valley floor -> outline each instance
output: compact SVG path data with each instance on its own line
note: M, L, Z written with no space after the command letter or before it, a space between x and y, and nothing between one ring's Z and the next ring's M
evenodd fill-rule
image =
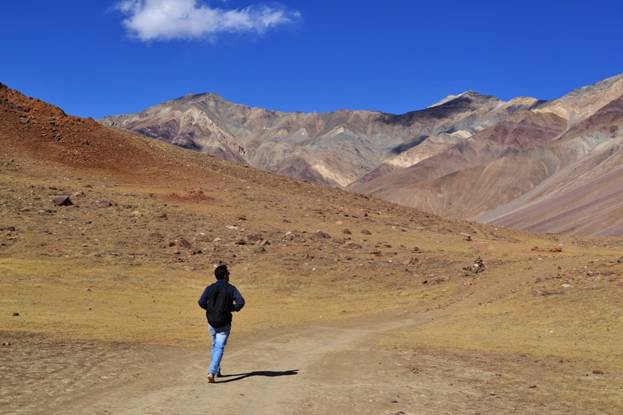
M198 161L208 165L203 174L173 183L119 178L3 156L0 160L0 343L0 413L7 414L425 414L623 414L623 353L619 345L623 328L623 264L620 239L586 239L530 234L439 218L371 199L284 179L183 153L190 165ZM210 353L205 318L195 301L211 279L212 264L221 258L232 264L232 278L249 302L237 319L224 363L225 379L210 386L205 375ZM67 193L75 202L73 206L54 206L50 198ZM478 256L485 262L483 271L473 272Z
M0 363L5 374L0 400L2 413L23 414L190 414L217 413L250 414L619 414L623 409L623 369L586 359L511 353L482 353L439 348L387 345L398 331L416 331L423 323L431 323L447 314L443 309L415 314L407 313L352 319L337 322L259 331L240 336L233 336L223 364L225 376L215 385L207 383L206 368L209 361L208 347L190 349L149 345L94 342L60 342L34 335L3 333L3 338L13 344L2 351Z

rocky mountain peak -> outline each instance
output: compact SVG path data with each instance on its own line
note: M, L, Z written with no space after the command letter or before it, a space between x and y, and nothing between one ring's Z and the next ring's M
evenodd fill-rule
M451 94L447 96L441 100L429 106L428 108L431 108L444 105L458 100L481 101L498 100L495 97L482 94L472 90L468 90L458 94Z
M205 92L201 93L190 93L169 101L163 103L162 105L170 106L175 107L181 105L237 105L233 103L228 101L220 95L216 93L210 92Z

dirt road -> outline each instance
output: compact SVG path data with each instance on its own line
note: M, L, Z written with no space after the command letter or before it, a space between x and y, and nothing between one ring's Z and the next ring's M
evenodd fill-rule
M395 364L392 360L386 361L388 352L379 350L378 355L374 353L375 339L386 331L412 321L406 319L400 322L381 323L371 320L362 325L352 321L339 324L316 325L303 329L291 329L285 332L268 332L253 339L237 340L234 333L223 364L225 376L215 385L207 384L206 369L209 362L209 353L181 352L176 356L170 356L158 372L139 381L111 387L94 396L89 396L64 407L63 413L132 414L202 414L207 412L229 414L325 413L343 413L374 408L370 413L378 413L380 406L390 410L397 405L392 402L406 385L396 379L387 379L387 373L394 369ZM362 376L366 372L371 376Z
M418 352L381 347L383 339L404 328L411 329L438 317L439 311L412 316L405 315L350 320L257 334L253 337L237 338L234 331L223 365L225 376L215 385L207 383L206 368L209 362L209 351L193 351L172 348L135 350L118 362L119 353L73 355L76 360L109 359L115 370L93 367L87 371L80 365L74 368L76 383L88 383L91 376L99 381L78 393L49 393L53 377L29 382L35 392L29 408L5 406L7 413L86 414L353 414L544 414L616 414L620 409L604 398L620 395L620 388L613 384L614 378L595 375L589 378L584 375L582 362L571 362L564 369L556 368L558 383L548 384L544 373L551 369L548 361L517 361L517 356L473 356L424 350ZM68 363L73 356L64 356Z

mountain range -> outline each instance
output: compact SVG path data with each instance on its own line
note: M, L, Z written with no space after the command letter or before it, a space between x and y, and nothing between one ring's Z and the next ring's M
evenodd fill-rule
M623 74L576 90L558 99L547 101L529 97L519 97L507 101L470 91L450 96L427 108L402 114L355 110L343 110L323 113L279 112L232 103L212 93L188 95L147 109L141 113L107 117L100 121L105 125L136 132L157 139L271 172L371 195L393 202L448 217L466 219L534 231L594 235L610 235L623 233Z

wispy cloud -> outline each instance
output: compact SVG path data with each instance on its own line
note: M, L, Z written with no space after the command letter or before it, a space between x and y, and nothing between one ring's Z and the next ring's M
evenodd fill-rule
M300 18L300 13L283 8L255 5L239 9L230 9L214 7L200 0L122 0L117 4L117 8L125 17L122 23L130 35L144 41L212 38L220 33L245 32L262 33L275 27L294 22Z

